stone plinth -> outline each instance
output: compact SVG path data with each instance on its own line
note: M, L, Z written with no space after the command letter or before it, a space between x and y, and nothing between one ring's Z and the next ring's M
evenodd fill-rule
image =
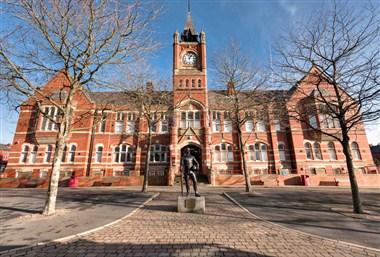
M178 198L177 211L183 213L193 212L196 213L205 213L205 198L203 197L187 197L179 196Z

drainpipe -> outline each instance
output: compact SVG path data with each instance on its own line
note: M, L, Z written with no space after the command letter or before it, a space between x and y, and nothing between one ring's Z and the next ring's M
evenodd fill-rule
M96 118L98 113L98 109L96 109L94 115L92 127L91 132L90 144L89 148L88 159L86 171L86 175L87 177L90 176L91 166L92 162L93 148L95 135L96 125Z

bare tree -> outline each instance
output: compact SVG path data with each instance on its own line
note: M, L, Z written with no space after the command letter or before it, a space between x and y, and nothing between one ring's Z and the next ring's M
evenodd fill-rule
M241 166L245 180L245 189L248 193L251 189L250 177L248 172L245 153L245 143L243 135L242 128L246 121L260 113L256 111L258 107L268 102L268 99L264 100L265 96L269 96L263 93L262 87L266 81L266 77L263 72L254 66L249 58L243 54L239 45L233 42L231 42L222 54L218 53L213 62L218 78L218 79L223 86L227 85L227 92L225 96L225 100L229 110L228 115L232 127L236 129L238 140L238 144Z
M311 19L309 23L304 24L281 40L282 44L276 49L280 59L276 65L278 75L282 82L292 85L292 89L304 99L300 104L289 104L289 113L291 118L299 120L314 132L316 136L326 136L339 142L342 146L350 179L353 203L353 212L362 213L363 209L361 204L358 185L354 171L352 152L350 146L350 138L357 130L364 129L363 122L369 122L379 119L380 115L380 50L379 46L380 38L379 6L371 6L367 9L349 6L349 3L340 4L334 3L329 11L323 10ZM297 81L302 76L303 80ZM307 84L312 86L301 86Z
M1 5L15 25L7 30L2 30L0 37L0 77L2 90L20 94L29 98L27 103L36 107L42 115L56 124L57 131L54 157L53 159L47 198L44 209L43 214L50 215L55 212L55 208L63 149L72 126L74 101L74 95L85 88L107 84L108 75L113 67L127 64L156 47L151 41L151 32L148 27L158 14L159 8L139 1L130 1L126 2L113 0L90 1L92 0L22 0L20 1L3 1ZM58 92L49 92L40 87L46 79L57 73L62 77L62 86ZM43 105L52 105L59 110L59 115L54 115L45 111Z

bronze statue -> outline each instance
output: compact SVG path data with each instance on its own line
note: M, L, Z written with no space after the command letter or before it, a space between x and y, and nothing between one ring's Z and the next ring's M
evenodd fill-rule
M195 173L199 168L199 164L195 157L191 154L191 150L190 148L186 148L184 152L184 154L181 161L181 168L185 182L186 188L187 193L186 196L190 196L189 179L193 180L192 181L195 194L196 197L200 197L200 195L197 190L197 181Z

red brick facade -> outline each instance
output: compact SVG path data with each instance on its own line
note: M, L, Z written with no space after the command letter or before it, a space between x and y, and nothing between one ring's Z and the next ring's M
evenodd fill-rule
M176 108L173 115L159 123L153 137L152 157L150 166L149 185L173 185L177 180L182 149L190 145L199 158L201 165L201 173L207 182L213 185L223 185L244 184L237 148L236 130L224 119L226 110L223 100L227 92L208 90L207 77L206 36L203 31L197 35L189 17L183 34L175 33L173 41L173 104ZM88 92L82 91L75 96L74 118L78 118L68 139L65 159L62 165L61 178L64 182L74 170L80 185L141 185L146 155L146 142L147 126L128 103L127 95L119 92ZM301 175L310 175L311 185L335 185L336 180L343 184L348 182L345 160L340 144L326 137L317 137L299 121L286 119L279 120L268 114L265 119L248 121L243 128L246 156L252 183L271 186L302 184ZM49 124L32 106L25 106L21 109L7 168L0 186L45 186L54 150L55 133L53 124ZM380 185L380 177L375 168L363 125L360 125L351 136L359 185L363 186ZM278 91L284 100L283 109L287 108L292 104L303 99L296 92ZM58 74L43 88L48 92L58 92L64 82L62 74ZM106 104L108 108L104 113L104 121L97 122L97 110L103 109ZM312 93L313 88L305 77L300 84ZM316 115L318 126L324 126Z

